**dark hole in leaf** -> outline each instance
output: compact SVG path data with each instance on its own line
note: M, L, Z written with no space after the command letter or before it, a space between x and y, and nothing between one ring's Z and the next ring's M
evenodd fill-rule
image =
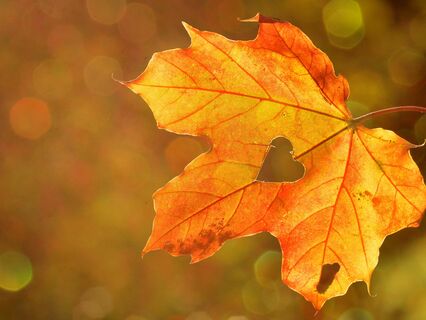
M283 137L277 137L271 143L271 147L260 171L257 178L258 181L273 182L282 182L286 181L288 182L295 181L303 177L304 171L303 165L299 162L294 160L291 153L293 148L289 140Z
M320 279L318 284L316 288L319 293L325 293L335 278L335 276L340 269L340 265L338 263L334 263L332 264L324 264L322 267Z

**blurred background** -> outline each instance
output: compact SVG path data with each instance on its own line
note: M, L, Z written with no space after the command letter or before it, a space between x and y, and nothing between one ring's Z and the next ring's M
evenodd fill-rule
M238 17L250 17L258 12L292 22L303 30L333 61L336 71L346 76L352 89L348 106L355 115L382 108L403 105L426 105L426 0L330 0L185 0L0 0L0 274L0 320L29 319L109 319L142 320L155 319L184 320L313 319L315 310L302 298L280 282L280 252L276 240L267 234L227 242L217 255L191 266L187 257L173 258L162 252L150 253L141 260L140 253L150 232L154 214L151 196L154 191L180 172L189 161L209 147L203 140L189 137L180 137L157 129L149 108L140 98L112 80L111 73L116 79L131 80L141 73L154 52L189 45L189 40L180 22L185 21L201 29L221 33L233 39L252 39L256 33L257 25L237 22ZM366 286L360 283L353 285L346 296L329 301L315 319L359 320L397 319L426 320L426 230L424 222L419 229L406 230L388 238L381 250L380 263L373 276L371 298L367 293ZM410 141L420 143L426 138L426 115L406 113L378 118L370 125L392 129ZM413 150L413 156L424 174L426 170L426 148ZM286 170L288 180L297 178L298 170L275 162L270 170Z

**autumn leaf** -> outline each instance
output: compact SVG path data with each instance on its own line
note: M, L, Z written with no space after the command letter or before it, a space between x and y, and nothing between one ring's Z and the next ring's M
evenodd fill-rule
M163 248L173 256L188 254L196 262L211 256L229 239L267 232L278 238L282 251L282 280L291 288L301 294L318 309L330 298L344 294L354 281L364 281L369 284L372 272L378 263L379 249L386 236L404 228L418 226L426 207L426 188L421 175L409 152L415 146L390 131L379 128L369 129L362 125L362 117L354 120L345 103L349 93L349 87L344 77L335 75L332 63L324 53L315 47L307 36L290 23L277 21L258 15L248 21L259 22L258 36L253 41L232 41L218 34L198 30L184 23L191 38L190 48L170 50L154 54L145 71L136 80L125 83L131 90L142 96L151 108L159 127L175 133L209 137L211 150L194 159L179 176L172 180L154 194L156 215L153 230L143 253ZM294 183L273 183L256 180L273 139L281 136L290 140L294 149L293 157L305 166L305 176Z

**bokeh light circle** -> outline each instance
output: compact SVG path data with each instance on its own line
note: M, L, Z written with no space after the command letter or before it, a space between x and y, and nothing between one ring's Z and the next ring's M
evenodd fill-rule
M207 312L201 311L197 311L190 313L186 318L185 320L212 320L212 318Z
M8 251L0 254L0 288L9 291L15 292L20 290L27 286L31 281L33 276L32 265L29 259L24 255L18 252L12 251Z
M106 288L102 287L92 287L87 290L81 297L79 306L78 307L80 313L91 319L100 319L105 317L112 311L113 307L113 302L112 297L110 293Z
M133 43L138 44L144 44L148 40L152 38L157 32L156 15L152 8L147 5L138 3L129 3L127 7L125 14L122 19L118 23L118 28L120 33L123 38Z
M86 6L90 17L95 21L102 24L109 25L114 24L120 20L125 13L126 9L126 0L107 0L109 1L101 0L86 0Z
M135 315L131 315L126 318L124 319L127 320L147 320L146 318L139 316Z
M57 19L61 19L66 13L70 6L70 1L66 1L62 0L61 1L55 0L37 0L37 6L43 13L52 18Z
M97 94L105 96L111 95L120 85L115 81L114 81L113 77L119 79L122 77L122 70L120 65L118 61L113 58L106 56L95 56L91 61L86 64L84 71L84 77L86 85L91 91Z
M352 35L359 30L363 26L363 22L362 13L359 5L356 1L348 0L333 0L328 2L323 9L323 19L327 32L328 32L338 37L348 37Z
M323 22L331 43L338 47L348 49L355 47L362 39L364 35L364 25L363 16L359 2L352 0L331 0L324 6L322 14L323 16Z
M279 252L270 250L262 254L256 261L254 265L254 270L256 279L261 286L271 287L280 282L280 277L281 255Z
M241 293L242 295L242 301L246 309L252 313L259 315L265 315L277 309L279 302L279 296L277 288L267 288L260 286L256 281L249 281L243 288Z
M423 52L416 50L412 48L405 48L397 51L392 54L388 61L388 68L389 74L393 82L400 85L407 86L411 86L415 85L424 78L426 69L426 59Z
M337 319L340 320L374 320L373 315L372 317L371 313L366 310L357 308L353 308L346 311Z
M35 89L39 94L45 98L50 99L58 99L62 98L67 95L70 91L72 87L73 83L73 76L71 71L67 64L62 61L58 59L48 59L43 61L34 69L33 76L33 84Z
M59 25L52 29L47 38L47 43L50 53L54 56L65 61L70 62L78 61L79 57L81 59L85 52L84 41L83 37L80 31L73 25Z
M49 130L51 126L51 117L49 109L46 103L40 99L32 98L22 98L13 105L9 113L9 118L10 124L14 132L19 136L27 139L34 140L39 138Z

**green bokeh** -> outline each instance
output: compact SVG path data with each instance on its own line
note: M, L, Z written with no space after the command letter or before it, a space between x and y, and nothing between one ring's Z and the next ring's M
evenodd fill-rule
M10 291L18 291L24 288L31 282L32 278L32 266L30 260L24 255L18 252L12 251L1 253L0 258L0 288Z
M140 253L150 234L154 217L152 194L176 175L201 150L175 144L177 135L158 129L151 111L141 99L112 79L131 80L142 72L154 52L188 46L189 38L180 21L185 21L202 30L214 31L232 39L253 39L258 27L252 23L239 23L236 19L254 16L257 12L293 23L306 33L316 46L328 55L337 73L348 79L350 90L349 107L356 116L381 108L405 105L425 105L425 72L420 69L426 48L425 1L347 0L135 0L95 1L45 0L29 1L1 0L0 5L0 84L2 95L0 113L0 286L9 290L0 289L0 319L87 319L91 314L107 320L132 320L147 319L184 320L204 314L215 320L241 319L312 320L315 311L303 297L281 283L281 254L279 244L272 236L265 233L246 238L227 241L219 252L202 262L190 265L188 257L174 258L159 250L140 258ZM317 319L338 319L354 308L366 310L376 320L422 319L426 306L425 229L424 222L420 229L410 229L386 238L371 287L376 297L371 299L363 285L353 284L346 295L327 302ZM41 98L48 106L52 121L51 129L38 139L30 141L16 135L9 122L9 109L23 97ZM374 125L393 130L419 144L426 138L426 117L406 113L396 116L383 116ZM422 171L426 171L426 148L416 148L410 152ZM137 9L130 13L122 9L128 4ZM31 262L36 276L32 277Z
M353 35L363 27L363 18L362 14L361 9L357 1L349 0L332 0L326 4L323 9L323 18L326 30L331 34L337 37L343 38L347 38Z

